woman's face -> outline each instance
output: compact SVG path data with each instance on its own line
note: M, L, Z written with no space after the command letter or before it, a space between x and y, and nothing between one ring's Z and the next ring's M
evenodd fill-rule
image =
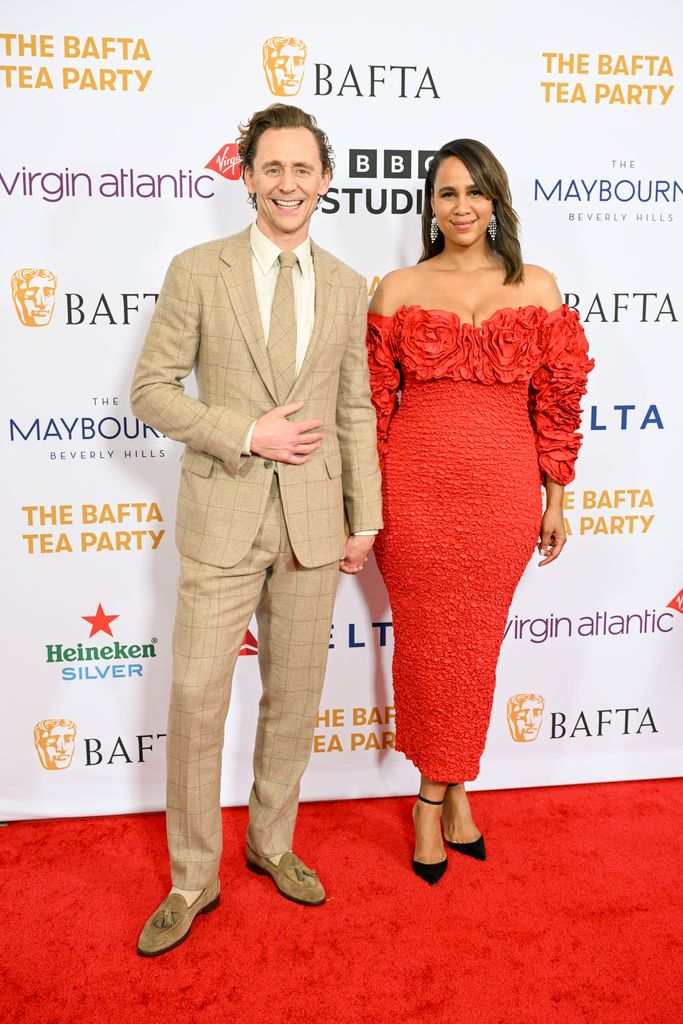
M442 161L437 170L432 199L432 209L439 227L447 242L462 247L469 247L484 239L493 211L493 202L475 186L470 173L463 162L455 157L449 157Z

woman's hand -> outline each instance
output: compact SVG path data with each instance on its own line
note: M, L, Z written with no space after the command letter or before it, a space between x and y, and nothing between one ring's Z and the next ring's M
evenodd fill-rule
M543 566L555 560L561 552L567 540L562 506L552 505L545 510L542 520L538 549L540 554L545 556L538 566Z
M370 552L375 541L375 535L362 535L352 535L347 538L345 548L344 555L339 564L340 571L349 574L356 574L362 570L366 563Z

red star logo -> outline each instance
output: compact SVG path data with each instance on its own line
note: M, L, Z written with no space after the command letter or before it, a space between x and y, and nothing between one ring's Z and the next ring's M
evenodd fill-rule
M110 624L113 620L119 617L119 615L106 615L100 602L98 606L96 614L92 616L82 616L83 619L91 624L91 630L89 636L91 638L100 631L113 637L113 635Z

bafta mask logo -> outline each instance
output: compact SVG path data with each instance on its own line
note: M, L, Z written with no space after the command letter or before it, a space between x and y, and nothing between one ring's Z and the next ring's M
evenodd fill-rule
M307 53L307 46L302 40L291 37L275 36L266 40L262 49L264 70L269 89L273 95L280 97L287 97L296 96L299 92L303 78Z
M68 719L49 719L38 722L34 729L34 742L42 767L47 770L54 771L66 769L70 767L73 756L77 729L75 723Z
M537 739L541 726L545 702L544 698L540 694L528 693L522 693L511 696L507 703L507 720L512 739L516 742L530 742Z
M49 270L38 268L23 268L16 271L12 276L11 283L13 300L17 314L22 324L29 327L41 327L49 324L53 315L57 282L56 275Z

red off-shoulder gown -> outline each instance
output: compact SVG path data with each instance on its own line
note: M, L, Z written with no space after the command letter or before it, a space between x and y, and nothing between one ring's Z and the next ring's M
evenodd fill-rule
M550 313L538 306L500 309L479 327L461 321L455 313L412 306L399 309L392 318L369 314L368 345L372 395L377 414L379 454L383 472L384 527L375 543L376 558L389 593L394 625L393 681L396 713L396 745L429 779L460 782L477 778L492 707L497 662L513 593L538 541L541 516L541 470L563 485L572 480L580 442L580 401L592 363L578 315L564 306Z

